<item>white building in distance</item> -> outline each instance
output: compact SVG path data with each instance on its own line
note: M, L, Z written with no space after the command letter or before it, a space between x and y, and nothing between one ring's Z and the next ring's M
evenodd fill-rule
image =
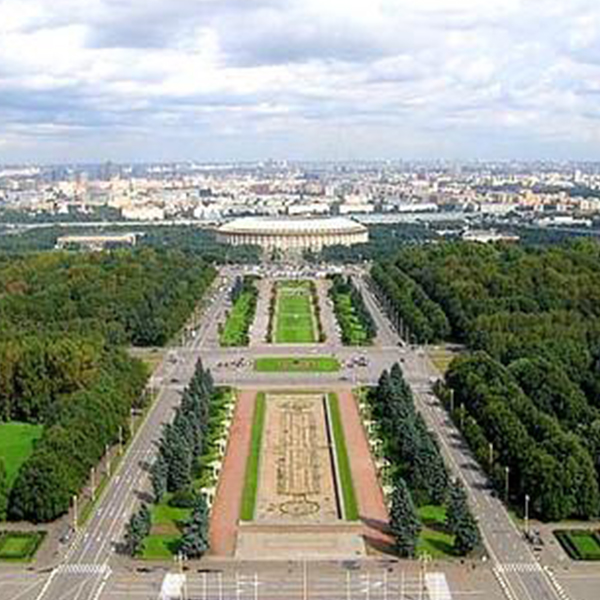
M270 218L248 217L233 220L221 226L217 231L217 240L222 243L234 245L257 245L267 250L277 249L282 251L295 250L321 250L324 246L337 245L349 245L368 242L368 231L365 226L351 219L338 217L330 218Z

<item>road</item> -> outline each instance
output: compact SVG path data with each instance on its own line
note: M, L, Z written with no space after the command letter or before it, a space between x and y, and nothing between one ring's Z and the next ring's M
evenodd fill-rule
M471 454L444 408L431 390L431 382L439 378L440 374L428 358L423 349L406 346L402 351L403 357L402 367L407 381L414 393L417 407L423 416L429 428L434 431L440 441L443 454L454 475L462 480L468 491L473 512L477 518L486 548L493 562L494 573L509 600L564 600L564 591L556 584L536 559L527 543L511 518L503 503L493 495L492 488L485 474ZM386 320L377 302L364 283L362 288L370 309L378 324Z
M143 494L149 489L147 471L144 466L152 462L156 452L155 443L160 435L162 425L172 419L174 409L181 399L177 386L160 384L176 380L185 384L191 375L198 355L198 347L202 344L211 324L217 319L224 306L229 285L223 285L217 292L218 277L213 287L213 300L207 308L195 335L186 346L174 349L167 354L153 377L152 386L158 386L157 397L146 418L132 441L98 503L95 511L84 529L78 533L61 561L52 571L35 600L98 600L112 573L110 561L115 551L115 546L122 537L124 527Z

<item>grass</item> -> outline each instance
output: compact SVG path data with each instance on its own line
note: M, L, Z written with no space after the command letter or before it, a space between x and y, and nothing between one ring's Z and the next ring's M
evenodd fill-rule
M45 532L0 532L0 561L27 562L31 561L35 555L45 536Z
M249 336L248 332L254 316L256 305L256 293L251 291L245 291L240 294L231 311L220 334L220 345L226 347L243 346L247 346L249 342Z
M313 343L318 341L316 328L314 320L311 292L308 281L299 282L281 282L277 284L277 299L275 337L275 343Z
M434 365L443 376L446 372L450 364L460 353L455 350L450 349L444 346L436 346L428 349L427 354Z
M553 532L563 548L572 559L577 560L600 561L600 532L584 530L557 530Z
M191 508L185 508L171 507L168 503L171 496L166 494L160 504L153 505L151 509L152 525L158 527L167 525L170 526L175 526L179 523L183 523L191 514Z
M254 367L255 371L262 372L334 372L339 370L340 364L338 360L332 357L316 356L318 357L262 357L255 360Z
M35 425L18 422L7 422L5 423L0 423L0 456L4 461L6 469L8 485L12 486L20 468L32 453L35 441L41 437L43 429L43 425Z
M251 439L250 452L247 460L240 518L244 521L251 521L254 516L259 473L261 443L266 411L266 400L264 392L256 395L251 435Z
M344 516L347 521L356 521L359 517L359 513L355 494L350 465L339 407L339 402L338 397L334 394L329 394L328 399L335 449L337 460L338 474L340 483L344 508Z
M441 559L456 556L453 546L454 544L454 536L446 531L446 507L438 505L424 505L417 508L417 512L420 520L423 526L417 544L417 555L426 553L432 557Z
M180 534L151 534L144 539L144 549L140 558L147 560L168 560L177 554L181 542L181 538Z

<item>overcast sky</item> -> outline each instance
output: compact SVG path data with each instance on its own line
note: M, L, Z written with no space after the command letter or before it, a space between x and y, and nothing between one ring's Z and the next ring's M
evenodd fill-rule
M305 159L414 158L547 158L600 159L600 0L0 0L0 161L215 160L277 158Z

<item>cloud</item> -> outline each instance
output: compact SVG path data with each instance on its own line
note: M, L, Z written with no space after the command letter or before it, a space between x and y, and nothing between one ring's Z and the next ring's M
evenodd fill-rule
M569 150L577 159L600 151L598 94L600 77L600 9L595 0L419 0L185 0L0 0L0 160L139 160L156 157L201 159L276 156L311 158L340 158L340 152L357 157L432 156L476 157L481 150L505 154L511 146L516 155L554 156Z

